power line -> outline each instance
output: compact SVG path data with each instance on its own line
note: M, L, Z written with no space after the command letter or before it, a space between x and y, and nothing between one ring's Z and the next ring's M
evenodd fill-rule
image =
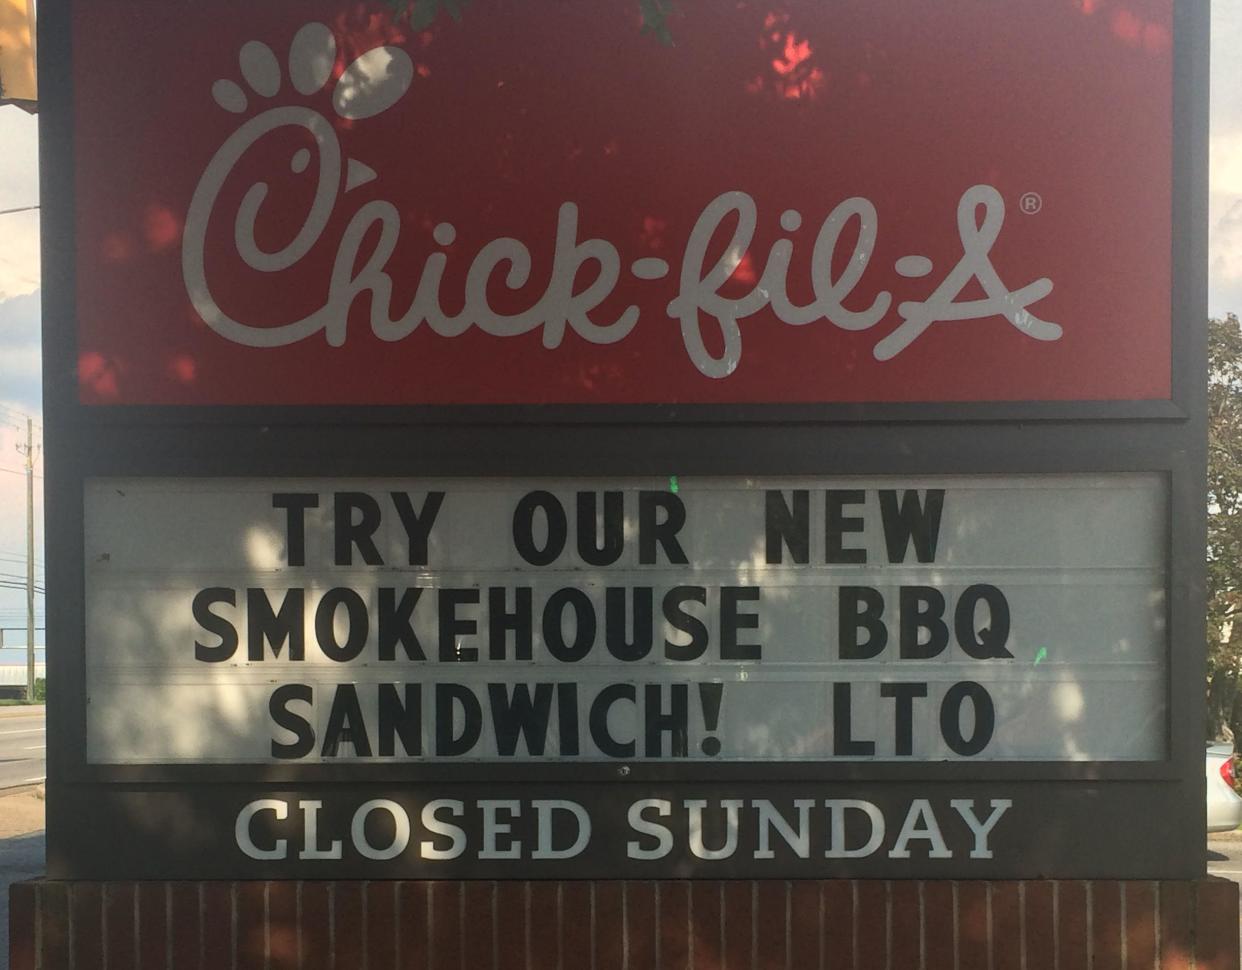
M0 215L5 215L38 210L41 208L39 204L0 210Z
M42 427L42 422L32 414L17 409L6 405L0 404L0 410L6 413L13 418L18 420L24 423L28 418L32 421L34 428L39 430L41 437Z
M4 404L0 404L0 411L3 411L23 421L29 419L33 422L34 426L42 431L42 426L41 421L32 414L28 413Z

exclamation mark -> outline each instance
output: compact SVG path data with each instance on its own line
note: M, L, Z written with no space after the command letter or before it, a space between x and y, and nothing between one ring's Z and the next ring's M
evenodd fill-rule
M704 754L713 757L719 754L721 750L721 741L712 734L717 730L722 702L724 685L720 683L701 683L699 688L704 727L709 736L705 737L701 743L701 748Z

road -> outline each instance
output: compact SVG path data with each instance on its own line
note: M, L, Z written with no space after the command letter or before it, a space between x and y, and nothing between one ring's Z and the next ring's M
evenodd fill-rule
M44 780L46 772L45 759L46 754L45 707L0 708L0 789L36 784Z
M1208 843L1208 874L1222 877L1242 884L1242 839L1235 833L1227 833L1225 838L1209 836Z

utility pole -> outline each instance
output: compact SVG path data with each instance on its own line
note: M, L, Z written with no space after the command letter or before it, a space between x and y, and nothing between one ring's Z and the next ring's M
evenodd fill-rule
M26 579L27 619L27 701L31 703L35 700L35 614L34 517L33 486L34 475L33 420L27 416L27 435L24 453L26 476L27 571Z

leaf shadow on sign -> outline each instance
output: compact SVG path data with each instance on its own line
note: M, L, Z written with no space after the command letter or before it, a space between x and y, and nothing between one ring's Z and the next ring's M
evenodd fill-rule
M1168 50L1172 41L1169 29L1163 24L1130 6L1123 6L1109 0L1067 0L1085 16L1093 18L1116 40L1130 47L1155 55L1162 54Z
M812 42L796 24L791 12L771 10L764 17L757 44L766 60L766 69L758 72L745 83L746 90L754 94L769 93L780 99L794 101L819 96L829 82L830 76L825 67L816 62L815 49ZM870 82L867 74L860 72L854 81L862 87Z
M427 548L439 568L406 567L408 539L390 514L375 535L374 564L334 565L330 503L305 510L309 568L290 567L279 512L254 507L269 496L248 485L255 521L241 522L227 487L184 497L174 485L139 498L147 522L176 524L182 541L160 548L157 564L143 563L145 534L132 530L100 535L88 559L92 582L87 618L101 642L89 655L95 685L110 686L92 701L92 753L141 762L272 760L269 742L291 743L284 729L274 727L273 685L294 679L313 696L288 707L313 726L317 744L297 761L374 760L378 687L406 679L420 691L419 752L427 758L441 723L463 737L468 700L485 726L500 716L488 684L503 683L508 705L518 684L542 697L540 745L547 757L592 759L605 755L584 732L579 750L561 751L557 712L567 703L581 726L604 690L625 684L633 699L606 708L612 736L639 736L646 704L673 704L669 690L685 690L687 756L700 759L702 742L717 737L721 759L809 761L840 759L834 739L833 684L850 688L852 734L875 744L864 760L899 758L889 706L873 693L880 679L922 684L931 695L918 704L915 759L957 760L935 730L936 712L953 683L978 682L990 693L997 719L992 759L1075 761L1145 757L1161 735L1161 703L1123 704L1140 681L1159 684L1152 637L1163 628L1164 594L1141 570L1130 579L1080 551L1104 547L1083 539L1083 530L1108 529L1117 516L1104 489L1087 490L1096 521L1014 521L1022 509L958 515L945 533L937 566L900 565L799 568L772 566L762 534L737 522L748 506L715 508L695 482L680 482L687 534L710 538L686 565L639 566L633 552L641 528L631 508L619 525L617 563L600 570L569 549L558 563L532 570L508 545L513 498L459 484ZM832 645L842 625L838 590L861 582L882 606L887 643L874 658L848 659ZM1048 569L1005 578L955 561L962 544L981 546L995 562L1021 561L1023 544L1038 527L1048 562L1075 549L1068 573ZM924 645L937 627L945 642L920 659L913 640L898 659L898 606L912 590L911 607L935 612L915 630ZM961 612L965 595L990 577L1010 591L1003 618L978 599L970 616ZM533 653L519 660L512 631L493 632L487 617L517 611ZM994 659L974 658L967 647L998 622L1008 630L1004 650ZM452 747L457 758L497 758L496 736L486 729L473 743ZM325 740L330 712L363 720L343 747ZM554 488L540 495L572 512L575 493ZM338 708L341 683L355 685L358 708ZM975 715L962 707L956 728L969 738ZM127 485L106 499L116 507L131 501ZM816 537L811 561L823 561L823 539ZM186 521L181 502L193 498L194 518ZM703 684L719 685L712 708ZM409 636L392 633L401 614ZM307 659L290 660L295 640ZM625 758L652 757L641 745ZM434 684L457 684L441 698Z
M94 584L88 618L111 646L91 653L98 684L112 683L117 692L95 698L96 743L122 760L269 760L271 685L292 676L314 691L302 712L321 741L335 683L355 683L365 723L374 724L378 686L408 677L430 689L426 674L462 686L452 701L453 733L461 733L466 695L484 699L496 675L488 663L488 610L516 610L514 584L528 589L527 623L538 667L504 660L502 682L520 682L528 670L551 691L557 682L575 684L585 705L608 683L628 683L640 694L647 678L686 684L692 759L708 721L695 683L720 683L719 731L728 760L823 760L834 756L827 683L853 683L855 736L877 740L876 758L894 758L893 727L881 702L862 692L877 679L876 660L844 661L830 646L839 624L834 585L808 585L803 573L770 568L762 540L735 540L727 512L704 518L691 500L693 534L721 537L692 564L659 570L594 569L582 562L524 573L512 549L488 571L469 565L492 555L472 523L445 518L448 571L401 567L400 532L385 524L376 552L381 568L289 569L277 512L246 527L215 528L215 518L232 516L225 488L200 507L199 524L180 520L173 490L143 499L148 518L180 523L185 543L162 553L158 569L133 573L143 535L119 535L92 557ZM1122 717L1086 717L1126 684L1132 647L1127 635L1101 636L1123 620L1112 615L1091 624L1088 638L1077 643L1063 616L1040 616L1018 599L1008 658L981 662L963 653L960 625L947 619L978 571L953 569L953 547L971 533L1003 535L1005 522L961 517L940 569L889 568L875 579L892 630L885 676L933 686L932 707L953 682L979 681L994 694L1001 745L991 755L1024 760L1079 760L1140 754L1161 711L1140 705ZM896 661L898 589L912 580L928 587L958 642L948 642L931 658ZM726 590L735 598L754 590L754 607L734 598L733 615L752 618L766 677L755 679L752 664L720 656ZM413 586L423 594L410 608L410 642L389 642L389 662L375 654L381 588L403 597ZM687 589L678 606L702 617L704 642L691 663L669 662L673 643L686 643L686 632L669 620L667 589ZM1136 607L1130 626L1161 622L1163 594L1138 588L1117 609ZM1051 577L1059 611L1089 616L1093 585L1067 586ZM306 510L318 562L330 564L328 507ZM641 699L609 709L615 734L634 735L642 718ZM493 523L505 523L504 502L480 492L473 509ZM303 754L299 760L353 760L363 750L349 744ZM916 757L933 760L954 758L950 751L920 732ZM436 737L431 695L422 698L421 738ZM468 744L457 755L495 757L494 738L485 733L481 748ZM165 694L160 705L143 704L138 675ZM978 604L970 621L976 637L995 620ZM290 662L288 637L295 632L308 660ZM348 664L327 660L357 637ZM267 615L256 642L248 613ZM221 629L233 639L226 657L216 650ZM559 736L553 723L544 735L552 756ZM633 542L638 523L628 516L622 530ZM331 590L351 592L324 611ZM732 640L748 642L745 618ZM1148 730L1135 730L1134 715L1149 718ZM192 601L214 589L200 613ZM1021 552L1000 544L999 560ZM210 661L194 660L198 642ZM204 617L226 620L204 630ZM578 758L601 755L584 745ZM511 651L507 639L491 650ZM374 736L364 741L374 757Z

